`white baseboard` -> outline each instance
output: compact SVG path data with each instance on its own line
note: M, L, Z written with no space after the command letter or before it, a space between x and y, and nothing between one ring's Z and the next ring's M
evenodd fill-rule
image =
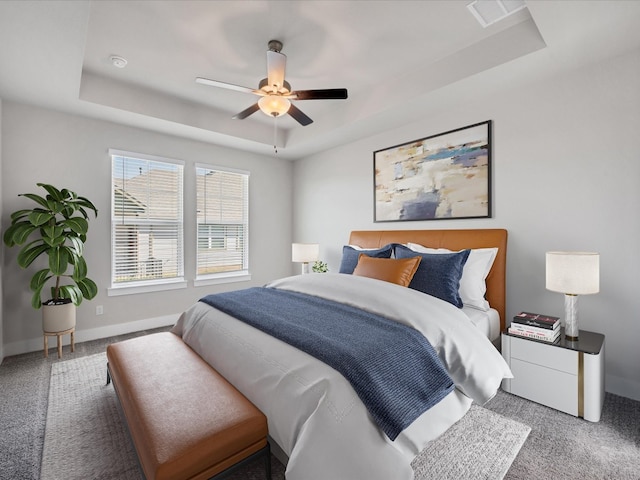
M75 343L77 343L99 339L161 327L170 326L176 323L181 313L168 315L101 327L90 329L77 329L75 333ZM4 352L4 357L0 357L0 364L2 359L11 356L41 350L43 349L43 336L39 337L11 343L0 347L0 354ZM63 338L63 345L70 345L70 336L66 334ZM56 344L55 337L50 337L49 346L54 348Z

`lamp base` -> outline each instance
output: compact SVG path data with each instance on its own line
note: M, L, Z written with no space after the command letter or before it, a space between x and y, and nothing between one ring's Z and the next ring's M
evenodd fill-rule
M578 323L578 295L565 294L565 338L570 341L577 341L579 332Z
M303 262L301 268L301 274L308 274L309 272L309 263L307 263Z

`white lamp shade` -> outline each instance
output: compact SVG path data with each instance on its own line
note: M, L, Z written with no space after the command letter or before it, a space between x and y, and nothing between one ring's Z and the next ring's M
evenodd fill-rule
M599 254L591 252L546 252L546 288L552 291L574 295L594 294L599 292Z
M292 262L307 263L317 261L319 257L319 244L293 243L292 246Z

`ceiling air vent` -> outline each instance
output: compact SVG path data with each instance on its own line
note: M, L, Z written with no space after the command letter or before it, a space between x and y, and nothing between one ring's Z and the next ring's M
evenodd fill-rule
M503 19L512 14L526 7L525 0L475 0L466 6L482 26L486 28L496 22Z

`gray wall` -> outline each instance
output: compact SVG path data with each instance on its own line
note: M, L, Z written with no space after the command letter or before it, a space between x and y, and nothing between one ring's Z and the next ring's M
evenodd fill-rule
M77 342L172 323L183 310L205 294L263 284L270 280L290 274L292 266L290 256L292 205L292 162L210 145L115 124L5 101L2 110L2 229L8 225L10 213L30 203L17 194L38 191L37 182L44 182L71 189L93 201L99 210L98 218L91 222L86 250L89 275L99 285L99 294L94 300L82 303L78 309ZM107 292L110 282L110 166L109 147L185 160L185 274L190 288L153 293L108 297ZM250 171L250 265L252 281L196 288L192 286L195 270L195 243L195 201L191 196L195 184L194 163L228 166ZM29 279L33 272L20 269L15 261L18 249L5 249L2 270L4 285L2 301L4 353L10 355L42 348L40 313L30 307ZM96 316L96 305L104 306L104 315Z
M606 390L640 400L640 297L637 293L640 238L640 189L638 185L640 174L637 140L640 123L640 52L636 52L559 76L510 88L499 81L518 65L507 66L442 89L425 102L421 118L396 129L296 162L294 168L294 236L298 241L319 242L323 258L335 272L339 265L341 248L352 229L394 229L505 228L509 230L507 286L507 318L523 310L563 316L563 295L545 290L544 255L549 250L577 250L596 251L601 254L601 293L580 298L580 327L606 334ZM493 218L487 219L386 223L373 223L373 151L489 119L494 121L493 147Z

